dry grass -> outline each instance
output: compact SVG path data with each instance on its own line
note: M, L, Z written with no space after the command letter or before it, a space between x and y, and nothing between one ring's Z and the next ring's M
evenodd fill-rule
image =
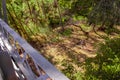
M99 42L99 38L98 35L97 35L93 32L89 33L89 37L83 34L84 33L80 31L80 28L73 26L68 26L64 29L68 29L68 28L72 30L72 34L69 35L71 36L68 36L60 35L59 38L60 40L53 42L55 41L51 41L44 43L42 43L43 46L41 47L39 43L35 44L36 43L32 44L32 45L39 50L42 54L43 55L51 62L59 69L61 70L65 68L66 67L62 65L64 61L68 61L69 63L67 64L72 64L75 70L81 71L83 70L81 66L79 65L83 63L84 63L85 59L89 57L94 57L96 55L95 52L96 50L94 48L94 44L98 42ZM60 29L60 28L54 30L54 33L58 33ZM52 39L59 36L57 36L54 34L53 33L52 37L53 35Z

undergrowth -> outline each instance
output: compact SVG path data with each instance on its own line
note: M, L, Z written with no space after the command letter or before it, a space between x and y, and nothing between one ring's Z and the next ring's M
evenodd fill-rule
M120 38L114 38L116 39L112 38L114 39L107 39L105 42L105 43L98 44L100 45L98 50L97 55L95 58L90 58L86 60L86 64L85 66L86 70L84 80L120 80L120 48L119 50L120 46Z

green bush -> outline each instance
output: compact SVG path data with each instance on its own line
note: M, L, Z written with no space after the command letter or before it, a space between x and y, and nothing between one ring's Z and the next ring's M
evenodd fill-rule
M86 60L86 62L85 69L86 67L85 78L87 80L120 80L120 38L116 38L114 39L109 39L104 42L106 43L101 43L98 50L97 55L95 58L90 58Z

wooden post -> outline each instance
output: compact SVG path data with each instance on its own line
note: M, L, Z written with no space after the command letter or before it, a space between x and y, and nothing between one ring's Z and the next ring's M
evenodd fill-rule
M7 18L7 11L6 7L7 9L6 4L6 0L2 0L2 5L3 17L5 22L8 23Z
M4 80L18 80L17 75L16 77L15 71L13 67L13 65L10 57L8 53L6 52L2 52L1 50L0 55L0 67L2 71L4 76Z
M1 7L2 3L0 1L0 18L2 18L2 7L1 9L2 5Z

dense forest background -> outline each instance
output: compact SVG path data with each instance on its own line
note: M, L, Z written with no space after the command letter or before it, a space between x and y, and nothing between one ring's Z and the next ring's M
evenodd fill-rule
M8 22L12 27L14 29L35 48L40 51L43 56L44 56L60 70L68 77L72 80L119 80L120 78L120 25L120 0L7 0L7 10Z

